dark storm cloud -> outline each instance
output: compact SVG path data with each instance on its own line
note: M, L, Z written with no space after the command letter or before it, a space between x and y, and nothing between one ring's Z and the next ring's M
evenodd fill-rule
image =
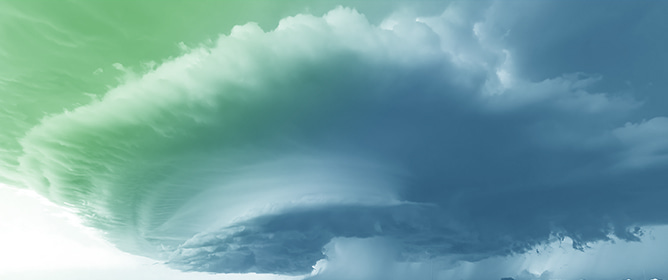
M339 8L321 18L302 15L283 20L276 30L265 32L252 24L236 27L230 36L222 36L215 46L199 48L115 89L99 102L46 120L21 140L25 154L19 159L26 183L51 198L78 207L91 225L101 228L124 250L165 260L178 269L220 272L308 273L323 255L323 248L387 248L386 261L421 263L431 260L472 261L524 252L551 241L570 237L576 249L586 249L587 243L616 237L628 241L638 240L641 226L668 223L666 203L664 137L668 132L668 122L660 115L644 121L633 118L647 105L627 90L606 91L606 69L579 67L583 59L559 53L549 59L572 65L555 72L523 51L534 44L530 25L543 26L560 14L550 15L553 3L527 3L529 17L514 16L503 3L454 3L439 17L417 17L408 13L397 13L376 27L354 10ZM549 37L558 39L575 31L567 28ZM596 17L582 24L601 24ZM649 12L644 6L628 13ZM554 53L538 43L543 53ZM529 75L533 68L542 74Z

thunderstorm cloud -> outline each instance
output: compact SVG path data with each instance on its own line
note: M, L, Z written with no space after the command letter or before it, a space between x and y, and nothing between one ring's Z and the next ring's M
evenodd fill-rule
M145 72L115 64L123 79L102 96L30 122L8 107L0 113L3 118L21 123L1 133L6 144L0 152L2 181L33 190L53 201L76 210L88 226L102 230L108 240L123 251L160 260L177 269L223 273L312 274L309 279L428 279L435 264L445 266L531 252L551 242L571 240L570 246L583 251L596 241L639 241L645 226L668 224L667 210L668 116L646 93L662 86L657 70L631 63L635 52L650 51L665 65L667 55L642 44L657 35L662 26L653 26L650 2L631 7L631 2L613 3L608 14L596 9L594 4L567 2L471 2L451 2L442 13L425 15L409 10L398 10L382 20L372 20L354 8L338 7L320 16L304 13L284 18L271 30L254 23L241 24L214 40L193 46L180 45L183 54L149 66ZM618 85L623 78L646 84L648 77L657 77L651 89ZM615 35L600 32L622 20L630 22ZM549 279L549 273L534 275L526 271L515 279ZM637 79L637 69L653 73Z

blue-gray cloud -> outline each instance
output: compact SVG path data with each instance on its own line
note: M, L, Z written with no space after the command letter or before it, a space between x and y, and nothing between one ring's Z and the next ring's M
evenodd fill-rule
M338 8L321 17L302 15L284 19L275 30L265 32L253 23L236 27L229 36L222 36L214 46L198 48L110 91L103 100L45 120L21 139L20 181L54 200L77 208L90 225L107 231L109 239L126 251L158 258L181 270L307 274L330 246L384 248L392 261L423 263L430 260L471 261L524 252L554 240L570 238L577 249L587 248L587 243L615 238L637 241L643 225L667 224L664 185L666 118L658 115L643 121L637 118L648 102L627 90L606 90L606 64L586 64L594 68L581 67L581 60L549 49L557 43L536 44L528 34L538 32L525 25L548 26L547 22L568 20L550 14L552 3L530 3L529 18L512 16L503 2L469 4L455 1L441 16L428 17L398 12L377 26L352 9ZM535 44L538 53L555 54L548 64L569 63L569 67L544 66L524 53ZM551 40L567 40L575 30L557 28ZM582 22L596 25L606 21L595 17ZM641 7L633 13L647 12L652 7Z

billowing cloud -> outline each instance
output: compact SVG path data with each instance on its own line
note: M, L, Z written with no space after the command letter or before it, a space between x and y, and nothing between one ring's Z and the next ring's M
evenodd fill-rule
M628 146L625 155L624 164L634 166L641 167L663 163L667 159L668 145L664 140L668 135L668 118L664 117L657 117L638 123L627 123L622 127L618 128L613 131L614 135L621 141Z
M140 75L127 75L126 80L94 102L45 118L17 140L21 148L17 156L3 163L16 169L3 175L8 180L33 189L52 200L76 209L88 225L105 231L108 239L125 251L162 260L179 269L215 272L252 272L306 275L323 257L336 258L338 248L355 255L381 250L387 258L370 261L369 266L382 267L377 262L399 262L420 267L433 260L443 265L527 252L539 246L569 237L574 248L585 249L590 242L615 239L637 241L644 225L665 224L665 175L657 170L664 166L662 137L668 132L663 116L639 123L631 119L643 103L629 93L596 90L602 76L578 70L536 80L527 76L521 56L502 39L512 29L499 30L499 4L454 2L441 16L424 17L398 12L376 26L354 9L338 8L321 17L301 14L283 19L274 30L265 31L253 23L237 26L211 44L186 49L186 53ZM354 269L357 264L332 260L329 272L338 266ZM326 272L313 279L329 279Z

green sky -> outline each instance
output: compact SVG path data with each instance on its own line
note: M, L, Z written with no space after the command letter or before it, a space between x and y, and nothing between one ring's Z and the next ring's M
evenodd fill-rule
M600 279L636 277L644 264L652 262L652 274L666 270L655 262L666 255L652 251L653 257L628 264L609 253L578 259L573 255L593 244L614 240L624 244L647 239L646 229L666 224L668 126L666 85L668 1L511 1L305 0L221 1L0 0L0 186L0 210L0 240L23 258L45 246L51 259L68 246L83 254L93 253L76 242L81 224L103 236L102 254L122 264L120 254L180 270L213 273L262 273L292 276L318 272L306 279L425 279L436 265L439 279L483 279L513 276L517 279L574 278ZM573 248L565 253L533 254L561 242ZM614 247L618 255L648 250L646 244ZM8 265L14 259L0 251L0 267ZM67 246L46 246L54 240L64 237ZM562 270L570 257L579 270ZM65 222L47 216L70 217L77 226ZM603 259L610 264L583 273ZM87 264L86 259L74 253L67 258ZM20 264L27 270L40 264Z

